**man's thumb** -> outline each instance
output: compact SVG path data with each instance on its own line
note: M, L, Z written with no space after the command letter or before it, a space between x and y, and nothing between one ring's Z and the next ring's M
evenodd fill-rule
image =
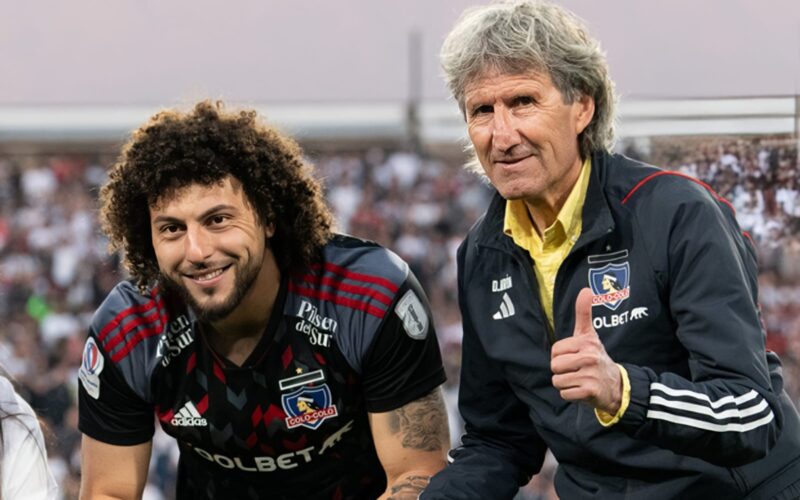
M575 325L573 335L578 335L590 333L596 335L592 322L592 300L593 294L590 288L583 288L580 292L576 300L575 307Z

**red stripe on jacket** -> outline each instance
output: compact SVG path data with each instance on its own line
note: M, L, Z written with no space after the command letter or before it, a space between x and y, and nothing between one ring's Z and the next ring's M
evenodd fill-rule
M726 199L721 196L712 188L704 182L689 175L678 172L668 171L660 171L647 176L633 187L622 200L621 204L624 204L632 197L634 193L648 182L657 177L665 175L672 175L684 178L702 186L715 197L716 200L723 203L729 207L735 215L735 210L732 204Z

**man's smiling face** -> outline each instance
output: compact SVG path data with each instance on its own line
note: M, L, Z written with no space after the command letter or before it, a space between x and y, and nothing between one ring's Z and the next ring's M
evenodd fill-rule
M265 259L270 251L266 241L273 235L273 228L264 226L247 200L241 184L229 176L220 183L208 186L193 184L166 195L149 207L153 246L161 274L161 282L168 288L178 291L197 314L206 321L214 321L225 318L239 307L260 276Z

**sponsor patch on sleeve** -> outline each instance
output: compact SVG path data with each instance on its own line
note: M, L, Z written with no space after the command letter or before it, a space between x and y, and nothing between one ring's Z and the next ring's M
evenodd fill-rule
M406 333L412 338L418 340L426 338L429 327L429 319L425 309L422 303L413 290L408 290L402 298L398 302L395 308L395 312L402 321Z
M103 371L104 359L93 337L89 337L85 345L81 365L79 369L79 378L84 388L89 395L95 399L98 399L100 394L100 385L99 374Z

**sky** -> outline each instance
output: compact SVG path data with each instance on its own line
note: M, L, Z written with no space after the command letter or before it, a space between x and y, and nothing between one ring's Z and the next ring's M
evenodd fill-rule
M375 103L404 101L415 87L424 101L444 101L448 98L436 59L441 42L463 9L477 3L464 0L232 0L227 2L204 0L48 0L25 2L4 1L0 21L0 60L4 67L0 81L0 106L86 105L132 105L163 106L210 97L243 103ZM800 0L668 0L561 0L562 4L583 18L608 55L612 76L623 99L785 96L800 94ZM409 76L411 33L419 34L419 78L413 85Z

